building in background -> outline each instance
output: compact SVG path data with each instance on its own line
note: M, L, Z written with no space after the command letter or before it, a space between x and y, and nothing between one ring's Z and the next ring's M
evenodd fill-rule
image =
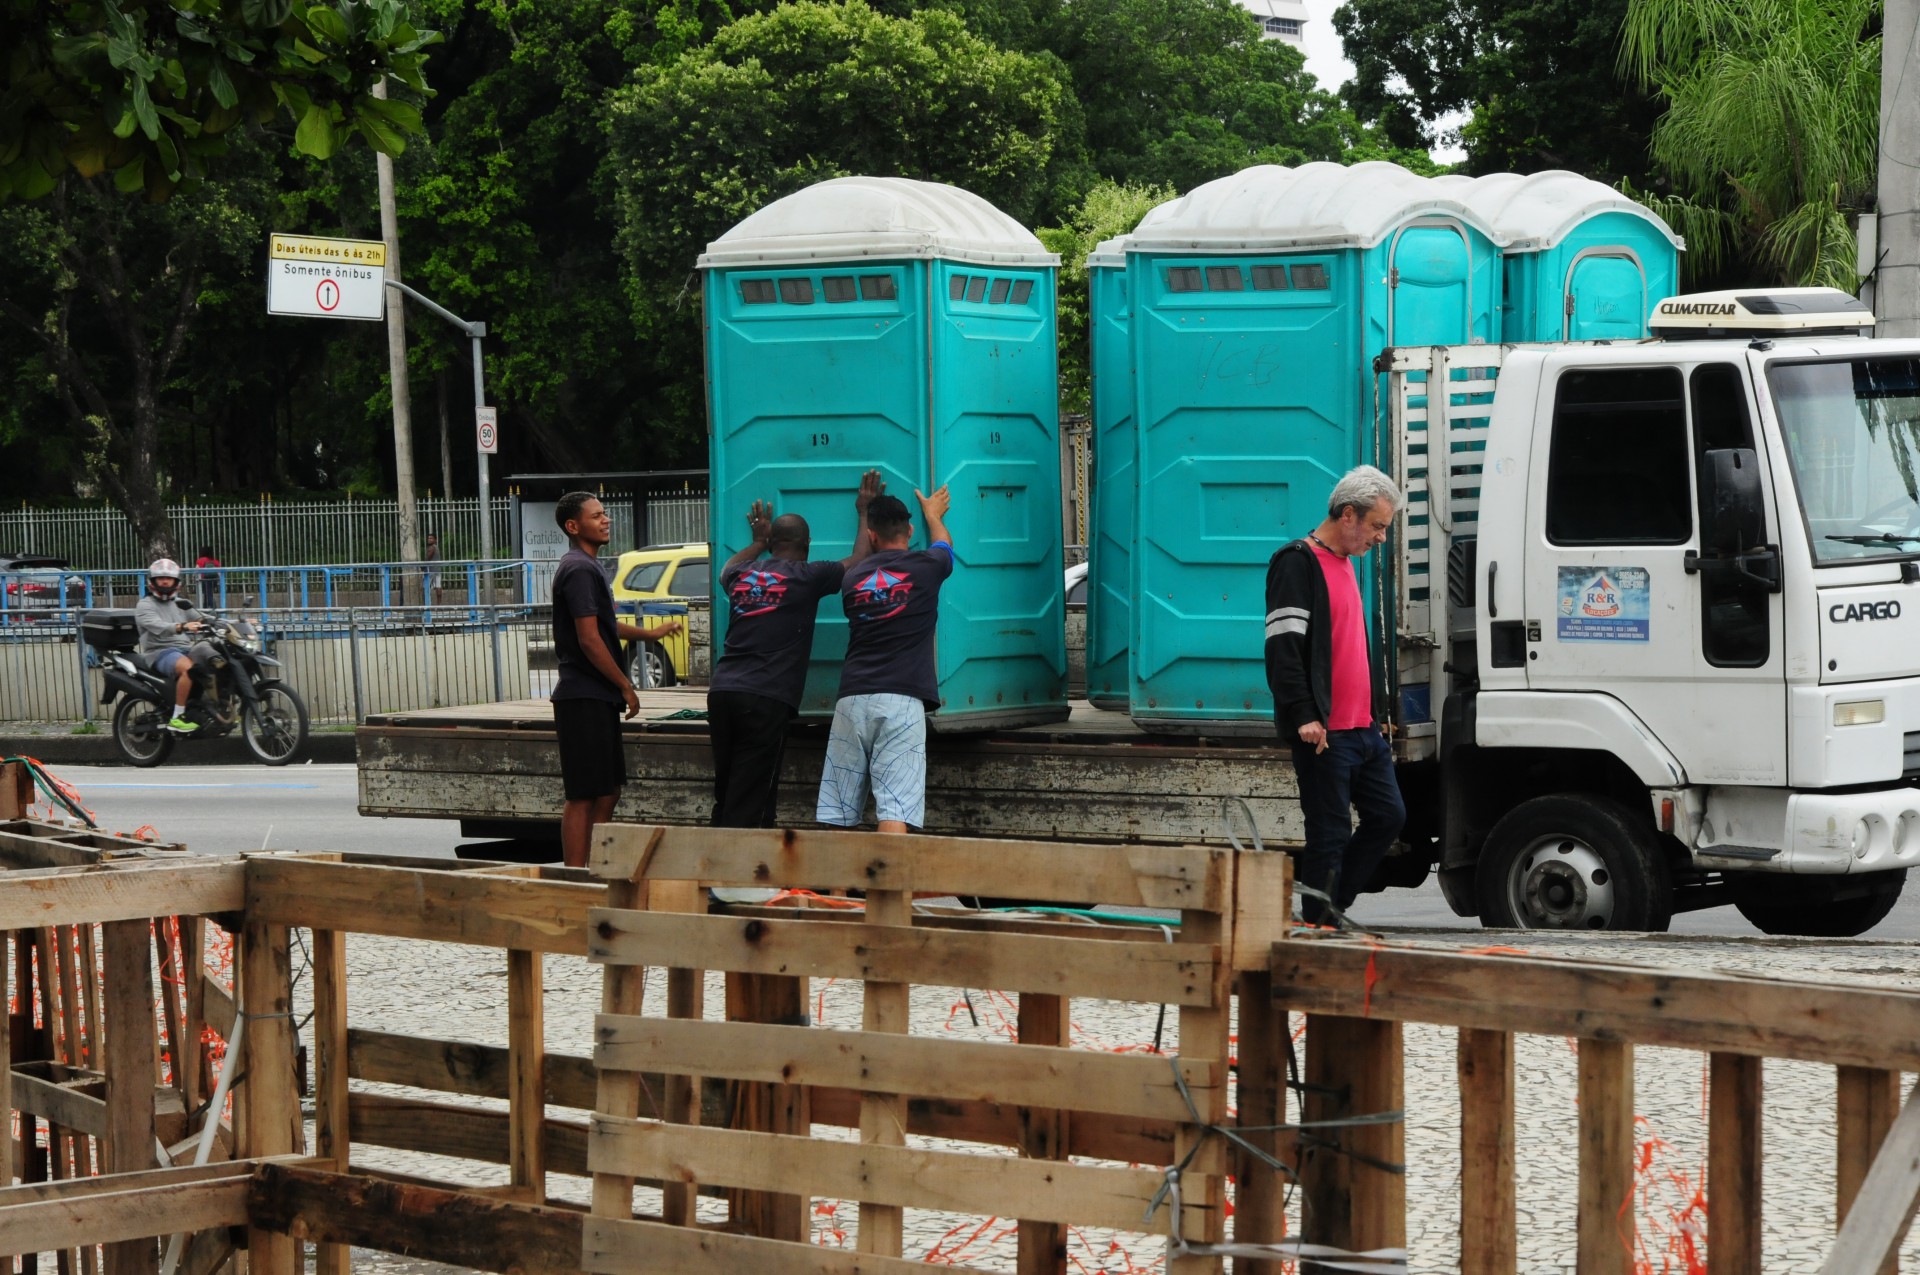
M1305 44L1304 27L1309 15L1304 0L1240 0L1241 5L1249 10L1262 25L1264 39L1284 41L1304 51Z

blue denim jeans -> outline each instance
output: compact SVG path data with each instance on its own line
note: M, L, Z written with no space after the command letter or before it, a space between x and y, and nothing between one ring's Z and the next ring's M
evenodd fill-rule
M1292 750L1305 826L1305 848L1296 858L1298 882L1325 891L1343 911L1350 906L1386 855L1405 822L1405 808L1395 777L1390 743L1377 727L1327 732L1328 748L1317 755L1312 747L1295 742ZM1304 919L1317 923L1324 914L1318 899L1302 899ZM1360 818L1356 829L1351 818L1355 811Z

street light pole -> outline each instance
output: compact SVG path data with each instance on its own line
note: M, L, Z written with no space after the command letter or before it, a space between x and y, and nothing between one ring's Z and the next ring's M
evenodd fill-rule
M400 280L388 279L386 285L413 299L464 332L472 339L472 353L474 400L476 411L485 405L482 343L487 331L485 322L465 320ZM493 554L490 515L490 478L488 453L478 450L476 439L480 529L480 557L483 562L492 562Z

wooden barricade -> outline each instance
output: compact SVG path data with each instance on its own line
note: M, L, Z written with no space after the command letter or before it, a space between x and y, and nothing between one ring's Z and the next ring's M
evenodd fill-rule
M180 1183L179 1209L136 1207L114 1191L144 1176L177 1146L203 1093L202 1028L213 1021L232 1031L232 995L202 970L206 913L236 910L242 901L243 864L188 859L171 848L26 820L0 825L0 958L9 1012L0 1021L0 1230L0 1268L12 1269L11 1256L50 1254L62 1275L132 1275L158 1265L148 1221L194 1222L205 1200L244 1198L244 1183L222 1194L205 1175ZM217 1144L223 1160L234 1149L231 1133ZM183 1264L189 1275L210 1269L206 1260ZM7 1136L17 1111L22 1134L17 1142Z
M1459 1028L1461 1270L1497 1275L1517 1271L1514 1035L1564 1035L1578 1040L1578 1192L1574 1241L1581 1275L1634 1271L1635 1170L1633 1049L1642 1044L1708 1052L1708 1270L1716 1275L1761 1271L1761 1059L1771 1057L1829 1064L1838 1069L1836 1241L1823 1271L1830 1275L1890 1273L1920 1198L1920 1095L1899 1103L1900 1073L1920 1070L1920 993L1552 958L1461 953L1453 949L1329 940L1278 944L1273 950L1271 991L1278 1010L1306 1013L1307 1119L1344 1119L1400 1107L1403 1022L1429 1023ZM1405 1162L1399 1123L1322 1134L1302 1158L1303 1239L1355 1250L1404 1241L1404 1179L1380 1166Z
M595 1024L601 1095L586 1151L596 1186L581 1259L597 1275L693 1270L903 1272L903 1212L916 1208L1017 1219L1020 1272L1064 1271L1066 1226L1084 1225L1165 1237L1173 1226L1159 1163L1182 1164L1180 1234L1198 1244L1227 1238L1227 1143L1208 1129L1228 1122L1229 1005L1236 953L1257 955L1282 934L1288 907L1285 856L1193 847L1038 845L906 835L610 825L597 830L589 870L609 881L608 906L590 914L590 956L606 967L604 1010ZM959 927L922 924L915 895L1008 895L1058 904L1108 903L1179 911L1179 937L1123 942L1124 927L1079 927L975 916ZM861 1031L767 1022L760 996L730 996L725 1020L706 1019L700 993L707 970L752 980L856 979L864 985ZM1122 1055L1065 1047L1065 1017L1075 996L1178 1006L1178 1055ZM906 1009L913 985L994 989L1019 994L1019 1043L972 1042L912 1034ZM780 909L709 916L704 884L864 892L863 917ZM776 1114L759 1128L705 1128L694 1095L703 1076L780 1092L749 1106ZM857 1255L807 1244L803 1202L813 1196L859 1200ZM1131 1127L1164 1131L1158 1155L1114 1154L1111 1166L1070 1162L1076 1132ZM813 1138L801 1112L821 1093L848 1094L858 1104L858 1143ZM907 1146L916 1099L947 1109L939 1135L1006 1146L1013 1155ZM722 1230L695 1226L695 1184L760 1198ZM634 1219L634 1180L665 1180L663 1221ZM641 978L649 965L668 970L666 1016L642 1015ZM669 1076L662 1114L641 1111L641 1071ZM1176 1275L1222 1270L1220 1258L1184 1255L1169 1263ZM793 1004L793 987L773 987L763 999Z

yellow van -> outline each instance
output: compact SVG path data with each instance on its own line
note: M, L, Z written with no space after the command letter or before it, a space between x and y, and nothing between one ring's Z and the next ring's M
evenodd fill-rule
M707 542L647 547L620 554L611 583L617 611L634 623L649 625L666 615L685 619L687 600L708 601L711 593L710 551ZM686 679L691 666L691 648L685 628L661 641L633 645L629 672L636 685L671 686ZM641 657L647 660L648 681L642 684Z

